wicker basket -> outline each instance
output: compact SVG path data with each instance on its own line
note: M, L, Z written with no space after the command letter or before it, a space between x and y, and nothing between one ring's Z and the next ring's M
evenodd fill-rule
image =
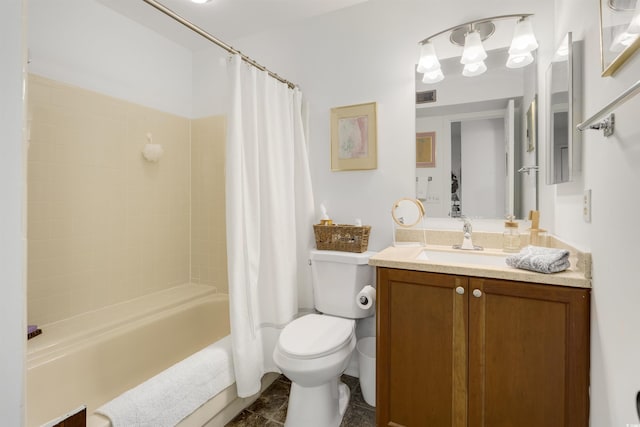
M317 249L322 250L330 250L361 253L367 251L369 237L371 226L360 226L340 224L336 225L325 225L315 224L314 229Z

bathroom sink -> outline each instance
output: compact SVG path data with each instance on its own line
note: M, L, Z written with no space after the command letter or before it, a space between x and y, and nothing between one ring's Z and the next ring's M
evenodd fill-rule
M449 251L423 250L417 255L416 260L423 261L428 261L459 264L481 265L490 266L498 266L503 267L507 265L505 260L508 255L496 254L492 254L484 252L468 251Z

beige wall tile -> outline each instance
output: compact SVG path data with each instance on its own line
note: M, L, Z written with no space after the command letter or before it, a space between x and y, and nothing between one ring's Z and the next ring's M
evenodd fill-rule
M190 120L35 76L29 76L29 93L30 145L28 155L28 317L30 323L49 322L138 296L144 291L155 291L189 281L190 207ZM145 162L141 155L148 131L153 133L155 142L162 143L166 153L158 164Z
M191 240L191 278L193 282L216 286L219 292L228 292L226 258L225 199L224 163L225 159L225 121L223 117L207 117L192 121L192 149L191 153L192 181L191 201L192 209Z
M29 107L30 143L28 156L28 318L30 323L47 323L190 281L215 286L220 292L227 292L226 243L224 200L224 157L225 121L223 116L189 120L32 75L29 79ZM149 131L153 134L153 143L161 143L165 152L159 163L148 163L141 155Z

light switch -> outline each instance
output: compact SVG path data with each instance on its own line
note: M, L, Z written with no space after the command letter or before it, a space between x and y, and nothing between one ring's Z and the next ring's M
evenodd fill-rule
M583 199L583 218L585 222L590 223L591 221L591 189L586 189L584 190Z

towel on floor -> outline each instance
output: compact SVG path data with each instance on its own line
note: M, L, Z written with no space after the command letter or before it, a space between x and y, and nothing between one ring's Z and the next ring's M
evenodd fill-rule
M563 271L570 267L569 255L569 251L561 249L556 249L533 246L527 246L518 253L507 257L506 262L509 265L516 268L549 274Z
M100 407L95 411L110 418L113 427L172 427L217 394L235 382L231 354L231 346L230 335L221 340L196 353Z

